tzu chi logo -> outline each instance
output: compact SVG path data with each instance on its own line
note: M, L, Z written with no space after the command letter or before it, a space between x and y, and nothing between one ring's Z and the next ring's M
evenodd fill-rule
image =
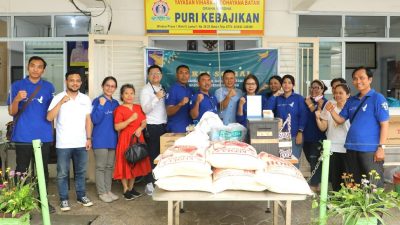
M154 16L167 16L169 11L169 7L165 0L161 0L154 2L152 9Z

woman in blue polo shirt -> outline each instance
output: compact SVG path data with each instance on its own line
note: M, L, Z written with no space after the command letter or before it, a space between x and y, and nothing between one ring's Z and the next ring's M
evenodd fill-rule
M331 114L334 120L339 124L344 123L348 118L351 124L348 132L344 146L347 150L348 169L353 175L355 182L360 183L362 174L366 175L372 170L376 170L381 178L383 178L383 170L384 150L388 132L388 126L389 114L388 105L383 95L371 88L373 74L370 70L364 67L359 67L354 70L352 74L353 84L359 93L348 100L339 115L335 110L335 106L330 103L326 103L326 108ZM383 187L383 179L378 181L378 187Z
M117 133L114 128L113 113L115 108L119 106L118 100L111 98L117 87L117 82L115 78L111 76L104 78L102 84L103 94L93 100L92 104L93 108L91 114L91 118L93 123L92 142L96 163L96 185L99 196L100 199L105 202L111 202L119 198L111 192L112 174L113 174L115 157L115 150L117 143Z
M291 125L292 147L292 152L294 156L300 159L303 140L303 133L305 126L307 122L306 109L304 98L300 95L294 92L295 80L293 76L288 74L282 77L282 88L284 93L279 96L273 96L268 100L267 107L275 112L275 116L285 121L290 113L291 117ZM299 163L295 166L299 167Z
M307 123L304 129L304 137L303 150L307 160L310 165L310 172L314 171L316 166L322 150L322 146L321 141L326 139L325 132L322 132L318 127L316 121L316 111L321 111L327 101L328 100L324 97L324 93L327 89L323 82L319 80L315 80L311 82L310 91L310 95L306 97L305 102L307 106L306 115L307 113ZM312 177L310 181L310 186L313 191L319 191L319 184L321 180L321 167L318 167L315 173Z

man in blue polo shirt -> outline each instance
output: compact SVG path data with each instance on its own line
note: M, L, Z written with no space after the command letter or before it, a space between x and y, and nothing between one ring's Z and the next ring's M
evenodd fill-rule
M186 127L192 123L189 113L190 108L188 103L193 93L191 89L188 85L188 83L190 76L190 71L188 66L184 65L181 65L176 68L176 73L177 81L169 90L166 96L165 102L166 106L166 110L168 118L167 121L167 131L175 133L186 133Z
M359 67L354 70L352 74L353 84L359 93L348 100L339 115L334 110L335 106L328 102L326 107L336 122L340 124L349 119L351 124L346 139L344 147L347 149L347 156L349 168L349 172L353 174L355 180L358 184L361 179L361 175L366 175L372 170L376 170L382 179L383 177L383 166L385 143L387 139L389 121L389 114L388 105L383 95L371 88L373 74L370 70L364 67ZM381 178L378 182L378 187L383 187L383 181Z
M236 123L236 116L238 101L243 95L241 90L235 87L236 81L235 72L231 70L226 70L223 74L223 80L224 86L216 90L215 95L220 105L220 117L222 118L224 125L228 125L230 123Z
M27 172L30 163L33 157L33 151L32 140L40 139L43 144L41 148L42 152L43 164L46 181L48 184L48 164L51 146L53 141L53 130L51 122L46 121L47 109L54 95L55 89L51 83L41 79L47 64L43 58L36 56L32 56L28 62L28 76L21 80L14 82L11 86L7 101L9 114L14 117L15 124L11 139L15 144L16 152L16 172L22 173ZM55 211L54 207L50 206L50 211L53 212Z
M190 102L190 114L194 122L198 122L201 118L205 112L210 111L216 113L217 113L217 107L218 103L216 98L215 96L210 94L209 91L212 85L211 78L211 76L207 73L201 73L198 77L198 81L199 89L198 93L194 94L191 99Z

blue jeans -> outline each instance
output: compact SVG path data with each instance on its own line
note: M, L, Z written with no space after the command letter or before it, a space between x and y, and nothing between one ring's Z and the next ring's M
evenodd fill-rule
M84 147L80 148L57 148L57 178L59 194L61 201L68 200L68 182L70 167L70 160L73 159L74 170L75 186L77 199L81 199L82 197L86 196L85 178L86 174L87 161L88 157L86 148Z
M302 144L298 145L297 143L296 145L296 137L292 137L292 155L293 155L297 158L299 163L293 165L297 168L301 167L300 166L300 160L302 149Z

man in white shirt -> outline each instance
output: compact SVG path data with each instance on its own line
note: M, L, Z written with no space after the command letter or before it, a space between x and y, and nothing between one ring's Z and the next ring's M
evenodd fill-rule
M49 106L47 116L47 120L52 121L56 118L56 139L57 161L57 176L58 188L60 199L60 205L61 211L66 211L70 210L70 205L68 201L68 183L70 164L72 158L74 165L74 173L77 201L84 206L92 206L93 204L86 196L85 177L88 157L87 152L91 147L91 133L92 131L90 115L91 111L91 102L88 96L79 92L82 83L81 76L78 72L70 71L66 73L66 84L67 90L55 96Z
M154 160L160 153L160 138L166 131L167 115L165 105L165 92L160 83L162 78L162 69L157 65L152 65L147 70L148 78L148 82L143 88L140 95L140 102L143 110L146 115L147 124L147 128L148 135L145 135L150 157L152 168L154 168ZM152 184L153 180L150 173L150 177L147 178L148 184L146 185L145 192L150 195L154 189Z
M231 70L226 70L223 74L223 80L224 86L216 90L215 95L218 101L219 105L220 112L220 116L223 121L224 125L228 125L230 123L236 123L236 116L238 101L243 95L241 90L235 87L236 81L235 72Z

